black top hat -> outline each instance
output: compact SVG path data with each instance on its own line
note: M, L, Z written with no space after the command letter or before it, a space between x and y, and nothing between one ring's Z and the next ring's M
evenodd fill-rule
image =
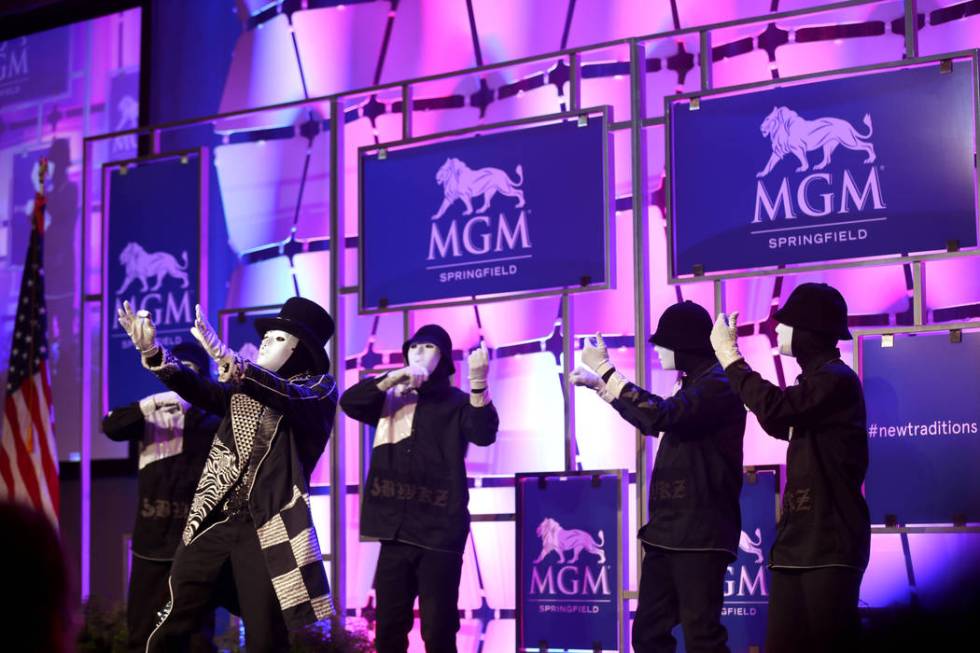
M263 317L255 320L256 329L261 337L269 330L280 330L297 337L311 355L315 366L314 373L323 374L329 372L330 362L324 348L328 340L335 332L334 322L328 312L315 302L301 297L291 297L284 303L277 317Z
M695 353L713 353L713 349L710 343L710 334L713 326L711 318L706 309L691 301L687 300L668 307L661 316L655 333L649 339L649 343L675 351Z
M825 283L815 283L809 282L798 285L792 292L782 307L772 315L775 320L792 327L811 330L845 340L852 339L847 323L847 305L841 293L833 287Z
M171 349L171 353L179 360L194 363L198 369L198 373L202 376L210 378L211 374L210 367L210 357L204 349L200 345L193 341L186 341L176 345Z
M452 359L452 344L450 336L441 326L434 324L428 324L419 328L412 337L403 344L402 350L404 361L408 363L408 349L412 343L424 342L435 344L440 351L440 360L434 373L437 377L442 375L449 376L455 373L455 369Z

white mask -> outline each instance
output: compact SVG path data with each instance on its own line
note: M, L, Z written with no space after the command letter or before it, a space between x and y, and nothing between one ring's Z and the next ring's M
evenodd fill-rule
M408 363L423 367L428 371L430 375L434 372L441 358L441 353L436 344L425 342L414 342L409 346L408 353Z
M672 350L655 344L654 349L660 361L663 370L676 370L675 352Z
M777 323L775 330L777 337L778 352L782 355L789 356L793 356L792 345L793 327L781 323Z
M269 330L263 336L256 361L258 365L272 372L277 372L288 360L299 344L298 338L284 331L278 330Z

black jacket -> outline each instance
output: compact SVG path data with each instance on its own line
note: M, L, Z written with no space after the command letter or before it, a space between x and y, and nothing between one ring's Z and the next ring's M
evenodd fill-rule
M645 434L655 436L663 432L652 475L649 498L650 521L639 530L639 538L648 544L670 550L721 550L737 556L741 525L739 497L742 483L742 450L746 413L718 363L706 365L683 377L681 388L670 398L661 398L631 383L627 384L612 405L624 418Z
M787 456L787 478L777 536L770 553L770 566L776 568L807 568L842 565L864 569L868 562L870 546L870 514L861 492L868 463L866 415L863 391L857 375L839 359L839 352L835 349L801 362L802 371L797 384L784 390L764 380L742 360L729 365L726 372L742 401L755 414L768 435L789 441Z
M394 540L433 549L462 553L469 530L468 491L464 460L468 444L487 446L495 442L499 420L492 402L478 408L471 405L468 394L450 385L447 378L443 383L427 382L418 392L398 397L394 387L386 392L377 389L379 377L366 379L346 390L340 400L343 411L351 418L374 427L376 432L366 487L362 488L361 535L371 539Z
M242 362L243 372L234 382L222 383L203 378L185 366L165 349L161 362L143 361L161 381L192 404L222 417L194 496L177 557L194 543L195 538L216 522L226 519L222 511L224 500L241 477L249 482L248 510L257 532L260 546L288 627L300 628L334 614L309 504L309 482L314 468L327 443L336 411L337 389L331 375L298 375L286 380L253 363ZM244 477L254 448L260 460L252 478Z
M155 441L156 430L147 423L137 401L112 411L103 418L102 430L111 440L135 442L138 446L140 465L138 476L138 503L132 538L132 551L135 556L159 560L172 560L186 521L192 498L220 418L193 407L189 408L183 416L183 429L172 431L165 442Z

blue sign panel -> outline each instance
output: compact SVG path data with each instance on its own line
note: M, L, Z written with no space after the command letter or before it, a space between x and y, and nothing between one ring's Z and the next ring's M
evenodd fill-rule
M129 338L116 321L116 311L127 299L134 310L148 310L157 326L157 339L166 347L193 339L189 331L193 324L194 308L200 297L200 258L202 249L199 211L200 177L196 155L184 160L171 159L130 167L124 175L118 168L111 173L106 231L106 260L104 266L106 310L104 353L108 406L114 408L164 389L148 371L144 370Z
M671 219L674 275L800 263L946 249L950 240L965 248L977 245L974 103L972 63L958 60L950 73L942 74L937 64L701 100L699 110L692 110L688 100L670 103Z
M606 164L609 144L604 117L595 116L584 127L574 120L390 151L382 158L375 151L361 155L361 308L366 310L415 304L442 299L524 291L609 284L607 255L610 191Z
M517 505L518 629L518 651L560 650L565 649L616 651L624 650L622 618L622 584L627 575L627 556L624 551L622 531L626 520L623 511L626 501L625 473L584 472L570 475L519 475L517 479Z
M861 339L862 374L868 415L869 465L865 486L867 500L873 523L886 523L886 515L894 515L900 523L949 523L959 520L980 521L980 477L976 469L980 451L980 332L964 332L961 342L951 342L947 332L909 336L894 335L893 346L882 348L880 336L866 336Z
M770 582L768 564L769 551L776 535L776 507L778 495L778 478L775 469L763 469L744 476L740 499L742 526L737 559L728 565L724 582L724 602L721 619L728 632L728 646L731 651L762 650L765 640ZM678 625L673 633L679 644L678 651L685 651L682 629Z
M70 43L70 27L67 26L0 42L0 107L22 104L63 95L68 92Z

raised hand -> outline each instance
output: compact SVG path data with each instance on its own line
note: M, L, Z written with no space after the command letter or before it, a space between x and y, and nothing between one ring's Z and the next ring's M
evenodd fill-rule
M192 335L211 357L213 359L220 364L234 353L223 343L217 333L209 323L199 304L195 306L195 318L194 325L190 330Z
M195 307L195 320L194 325L190 330L192 335L218 365L219 381L228 381L241 371L241 366L235 354L220 338L203 313L198 303Z
M710 335L710 341L717 357L723 368L727 368L731 364L742 358L737 345L737 324L738 312L734 311L727 317L723 312L718 314Z
M480 347L474 350L469 354L468 361L468 374L471 391L476 390L484 390L487 386L487 379L489 367L489 353L485 341L481 341Z
M134 313L128 301L124 301L122 308L117 309L117 319L120 325L130 338L137 350L144 358L151 358L160 350L156 338L156 329L148 311L142 310Z
M613 366L609 360L608 351L601 334L597 334L594 340L586 339L582 352L581 359L584 364L590 368L601 377Z

